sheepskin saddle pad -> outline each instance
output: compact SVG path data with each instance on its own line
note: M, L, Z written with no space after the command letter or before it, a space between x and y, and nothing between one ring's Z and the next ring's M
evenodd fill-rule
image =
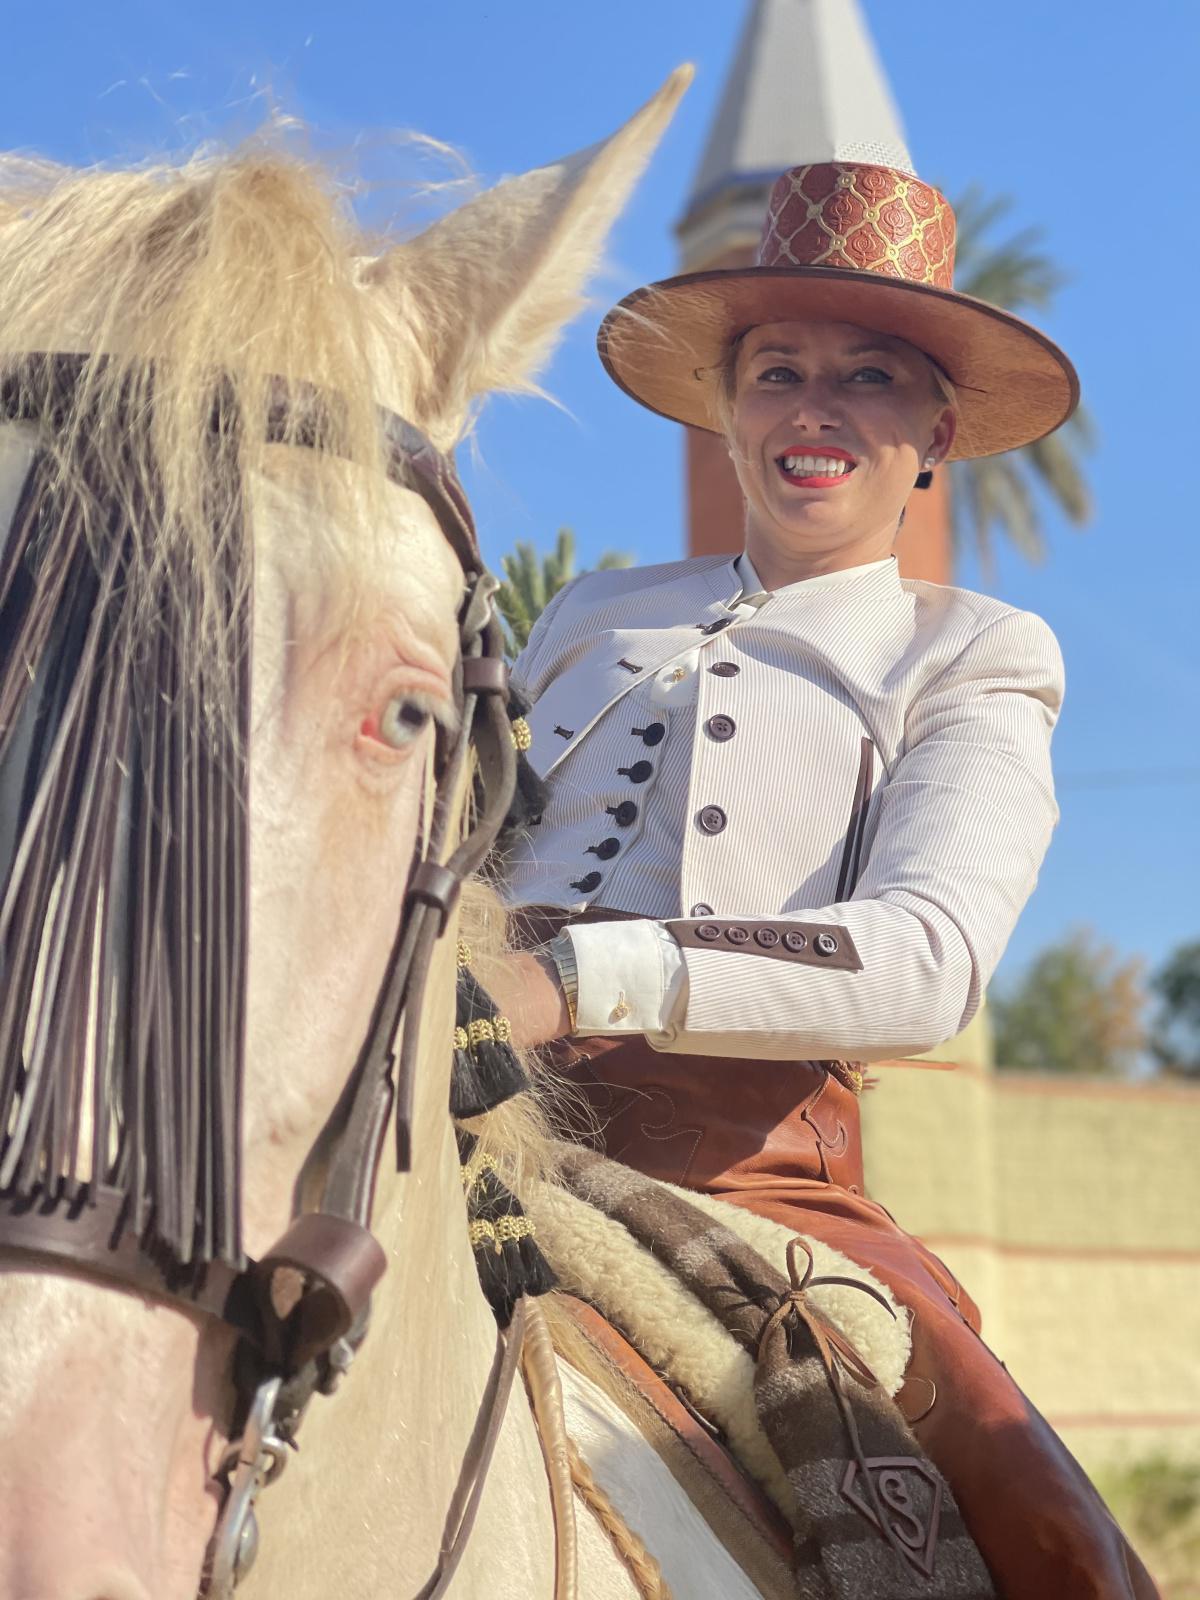
M859 1600L866 1595L887 1595L890 1600L990 1600L995 1591L944 1479L913 1437L892 1399L902 1384L911 1348L907 1312L868 1271L819 1241L795 1237L785 1228L723 1201L662 1184L578 1145L561 1146L556 1182L538 1185L527 1198L539 1241L563 1289L594 1307L627 1337L648 1364L720 1430L740 1465L765 1491L792 1527L795 1592L803 1600Z

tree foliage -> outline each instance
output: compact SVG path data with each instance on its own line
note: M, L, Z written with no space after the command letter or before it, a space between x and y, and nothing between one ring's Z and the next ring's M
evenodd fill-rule
M1200 1589L1200 1464L1159 1454L1128 1465L1111 1466L1097 1475L1097 1485L1116 1519L1166 1595L1175 1600L1196 1600Z
M1050 436L1014 452L954 464L951 468L952 516L956 545L974 544L985 570L993 568L993 534L1008 538L1029 560L1040 561L1046 553L1041 504L1047 497L1077 527L1087 523L1091 513L1091 499L1080 456L1093 444L1092 424L1082 406L1065 426ZM974 185L955 204L958 226L956 285L960 290L1016 313L1047 310L1065 279L1042 246L1042 230L1030 226L994 243L988 236L1012 206L1009 197L988 197Z
M531 542L519 541L512 552L500 558L504 579L495 598L507 637L510 654L515 657L523 648L538 617L555 594L576 576L574 535L567 527L558 531L554 550L543 556ZM598 570L624 567L631 564L631 556L607 550L598 560Z
M1164 1071L1178 1075L1200 1078L1200 940L1181 945L1152 978L1150 987L1158 1002L1150 1040L1152 1056Z
M1125 1076L1133 1071L1147 1039L1143 1019L1147 998L1140 958L1123 959L1088 929L1078 929L1041 952L1012 987L989 997L997 1065L1002 1069Z

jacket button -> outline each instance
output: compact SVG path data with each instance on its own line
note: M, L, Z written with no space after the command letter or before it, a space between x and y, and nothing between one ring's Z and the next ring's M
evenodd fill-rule
M711 917L714 913L712 907L705 903L701 902L692 906L689 915L694 918Z
M839 943L836 937L830 933L822 932L814 937L814 947L822 956L830 956L836 953L839 948Z
M701 632L706 635L710 636L720 632L731 624L734 618L722 618L704 625L698 625Z
M570 886L584 894L590 894L599 887L602 881L602 874L592 871L579 880L573 881Z
M632 728L633 735L641 737L645 745L654 746L660 743L665 733L665 725L660 722L654 722L643 728Z
M629 827L638 817L638 806L631 800L621 803L614 807L606 807L607 814L613 817L620 827Z
M719 661L712 664L708 669L712 674L721 677L734 677L740 672L740 667L735 663L728 661Z
M704 727L709 736L716 741L723 742L733 737L736 730L736 725L732 718L724 715L715 715L707 720Z
M619 775L627 776L631 782L639 784L647 781L652 774L653 770L652 764L648 761L643 760L635 763L631 767L617 769Z
M728 820L726 814L719 806L710 805L702 808L697 815L697 822L702 831L712 835L718 834L725 829Z
M759 927L755 932L754 936L756 944L765 949L772 949L780 943L780 934L772 927Z
M799 952L805 949L807 944L807 938L805 934L797 930L788 930L783 936L783 943L786 949L792 952Z
M719 939L721 935L721 929L714 924L706 923L699 925L695 931L697 938L707 942L713 942Z
M725 929L725 937L733 945L743 945L749 942L750 936L749 930L739 925L731 925Z
M598 844L588 847L586 853L595 853L599 859L606 861L617 855L620 849L620 841L614 837L610 837Z

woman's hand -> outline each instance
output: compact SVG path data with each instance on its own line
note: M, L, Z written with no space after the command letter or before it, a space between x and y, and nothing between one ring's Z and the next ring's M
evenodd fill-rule
M500 1014L508 1018L512 1028L513 1042L517 1048L527 1049L567 1036L572 1029L566 1000L554 962L549 956L538 952L513 952L475 968L476 975L493 999Z

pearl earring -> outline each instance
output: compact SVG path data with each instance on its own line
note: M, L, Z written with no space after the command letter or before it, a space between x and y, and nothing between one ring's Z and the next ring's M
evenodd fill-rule
M924 458L922 465L924 471L932 470L937 463L936 456L929 455Z

